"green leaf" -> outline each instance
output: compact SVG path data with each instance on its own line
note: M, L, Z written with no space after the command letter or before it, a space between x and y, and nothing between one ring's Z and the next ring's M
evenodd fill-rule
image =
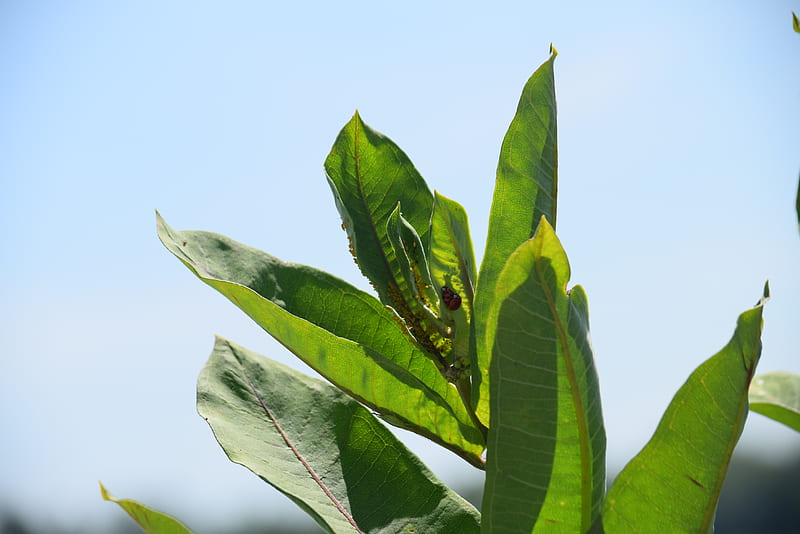
M402 214L400 202L387 219L387 233L398 263L406 287L401 288L403 295L407 300L416 302L428 308L428 313L432 315L433 311L429 309L438 302L438 297L434 288L424 247L418 233Z
M494 298L497 278L511 253L532 236L543 215L554 228L556 223L557 171L556 114L554 74L555 49L551 47L551 57L534 72L524 87L517 111L502 144L490 217L485 252L476 289L475 312L476 354L474 358L478 365L472 365L473 381L473 399L477 415L484 425L489 426L489 381L487 376L491 347L486 342L486 319Z
M116 503L141 527L143 531L149 534L192 534L191 530L178 520L166 514L159 512L132 500L126 499L116 499L100 482L100 487L101 495L104 500Z
M800 376L796 374L782 371L777 371L756 376L749 389L749 396L750 410L759 413L788 426L800 433Z
M793 28L795 32L800 33L800 18L793 12L792 11L793 24Z
M447 330L431 309L437 307L438 297L433 290L425 257L432 206L432 196L426 184L409 159L391 140L368 127L357 113L340 133L325 163L328 180L350 241L351 251L361 269L375 288L382 302L393 307L406 324L411 333L443 370L450 343L443 336ZM400 217L399 206L404 209L404 217Z
M449 319L453 326L453 351L456 359L464 367L469 366L470 325L474 298L474 285L476 278L475 261L466 212L460 204L434 191L434 200L430 234L429 248L430 268L434 286L440 295L443 287L451 288L461 299L461 306L455 310L450 310L441 300L439 312L442 316Z
M796 196L796 211L798 219L798 228L800 231L800 179L798 182L798 188Z
M397 301L398 275L393 249L386 231L387 219L400 202L409 221L426 245L432 202L432 195L425 182L405 153L388 138L368 127L356 113L339 134L325 163L328 180L350 242L351 250L362 272L375 287L383 303L396 307L402 316L402 303Z
M392 246L397 269L396 279L399 289L395 303L403 302L401 309L397 311L403 316L410 331L415 338L431 356L439 369L444 372L448 364L446 357L450 351L450 342L445 337L447 333L447 327L432 308L438 309L438 297L433 286L424 247L419 236L415 230L402 215L399 202L387 221L387 235Z
M479 514L474 508L443 484L366 409L333 387L218 337L213 352L198 380L198 411L210 425L216 438L231 460L244 466L282 492L313 517L326 532L338 533L453 532L475 533L479 531Z
M663 416L653 436L638 455L631 460L616 479L607 495L603 512L603 525L606 533L643 533L682 532L704 534L712 531L717 502L732 453L742 431L748 412L748 389L760 356L763 305L768 297L768 286L765 286L764 297L756 306L740 315L732 338L723 349L698 367L678 391Z
M380 413L405 423L406 427L447 447L478 467L482 466L483 437L471 418L455 387L444 378L422 348L412 339L399 317L368 294L327 273L305 266L283 262L274 257L218 234L194 231L177 232L158 215L158 234L163 244L203 281L223 294L296 355L342 390Z
M534 527L547 531L585 533L599 515L605 486L605 438L598 381L591 349L586 295L580 285L566 291L570 270L566 255L551 225L543 215L537 233L513 253L497 280L496 297L487 322L487 333L493 348L490 368L492 424L489 429L486 484L482 509L484 528L492 532L534 532Z

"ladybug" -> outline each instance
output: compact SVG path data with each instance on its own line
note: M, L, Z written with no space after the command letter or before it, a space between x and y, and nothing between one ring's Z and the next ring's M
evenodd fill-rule
M443 286L441 291L442 299L449 310L454 311L458 309L461 305L462 299L457 293L447 286Z

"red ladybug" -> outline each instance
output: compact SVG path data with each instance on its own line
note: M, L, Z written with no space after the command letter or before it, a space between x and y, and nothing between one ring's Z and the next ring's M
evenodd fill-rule
M454 311L458 309L461 305L462 299L457 293L447 286L443 286L441 292L443 301L450 311Z

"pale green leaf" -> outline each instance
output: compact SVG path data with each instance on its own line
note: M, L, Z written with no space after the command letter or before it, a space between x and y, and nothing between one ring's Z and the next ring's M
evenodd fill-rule
M800 432L800 376L796 374L782 371L777 371L756 376L749 389L749 396L750 410L761 414L786 425L795 430Z
M221 338L217 338L213 352L198 380L198 411L208 422L221 446L232 461L246 467L282 492L313 517L326 532L337 533L455 532L476 534L479 530L479 514L475 509L441 482L366 409L335 388Z

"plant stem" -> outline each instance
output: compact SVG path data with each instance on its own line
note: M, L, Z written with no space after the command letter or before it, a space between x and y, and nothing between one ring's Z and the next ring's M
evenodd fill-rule
M488 428L481 423L471 406L471 383L469 375L464 375L455 382L455 384L462 401L466 408L472 421L480 431L485 443L488 437Z

